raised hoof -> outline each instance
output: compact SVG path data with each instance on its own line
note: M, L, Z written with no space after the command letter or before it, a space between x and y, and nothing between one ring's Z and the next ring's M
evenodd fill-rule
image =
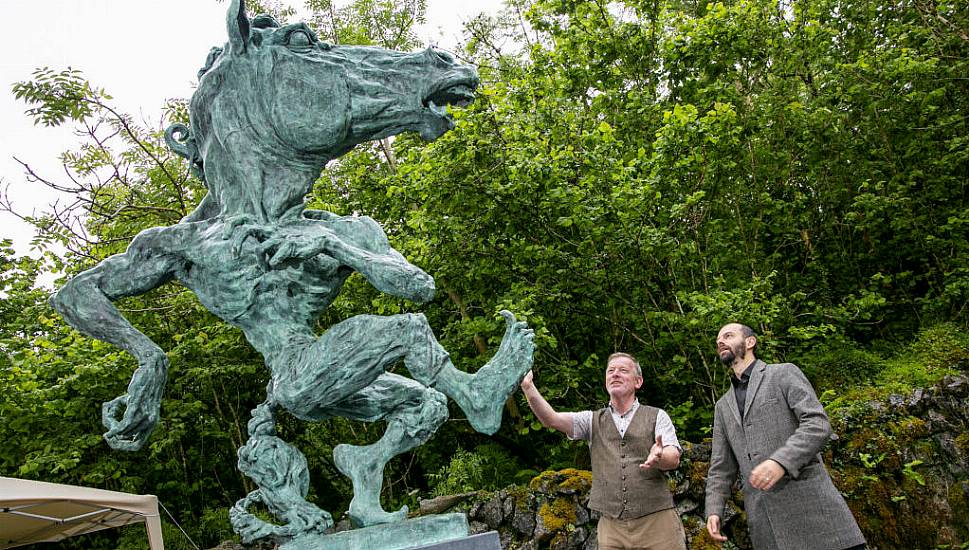
M515 390L522 379L532 366L534 349L534 332L528 328L526 323L517 321L511 312L504 310L500 312L506 321L506 331L498 351L492 359L475 374L471 386L471 411L465 411L470 423L475 430L490 435L495 433L500 427L504 403Z

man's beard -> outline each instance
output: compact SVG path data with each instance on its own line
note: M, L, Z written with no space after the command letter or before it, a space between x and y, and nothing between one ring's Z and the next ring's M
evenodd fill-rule
M725 355L720 355L720 358L723 364L729 367L738 359L744 359L746 354L746 349L742 342L731 349L728 345L728 350Z

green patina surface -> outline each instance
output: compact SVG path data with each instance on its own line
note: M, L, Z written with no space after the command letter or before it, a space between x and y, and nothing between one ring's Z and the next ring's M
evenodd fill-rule
M445 106L470 103L479 80L475 70L434 49L413 53L322 43L305 23L282 25L269 16L248 17L243 0L232 0L226 16L227 43L209 53L190 104L190 126L174 125L165 134L170 148L187 159L208 189L198 208L174 226L152 228L137 235L127 249L72 279L54 296L53 305L77 330L130 352L139 363L125 394L102 406L107 444L119 450L139 450L157 425L169 363L164 351L125 319L112 303L176 280L193 291L210 311L242 330L251 344L262 354L272 375L265 402L253 411L248 442L239 451L239 468L260 487L238 502L229 517L245 542L270 536L282 541L318 537L333 524L331 515L305 500L309 483L305 456L275 435L274 413L281 408L306 421L336 416L388 423L383 437L371 446L335 446L334 463L353 482L354 494L348 514L358 527L403 522L408 510L383 511L379 499L383 469L389 459L426 441L448 416L447 397L454 399L477 431L492 434L500 425L503 404L532 364L533 332L506 311L507 328L497 354L473 376L454 367L423 315L357 316L332 326L320 337L313 326L354 271L382 292L423 304L435 296L435 280L392 248L381 226L369 218L306 210L303 203L326 164L364 142L411 130L432 141L454 126ZM252 504L264 505L282 524L268 523L247 511ZM385 372L399 361L407 368L409 378Z
M370 527L337 533L326 537L319 537L308 535L298 537L280 546L279 550L357 550L366 549L401 550L435 544L465 537L468 533L469 527L466 515L455 513L421 517L393 524Z

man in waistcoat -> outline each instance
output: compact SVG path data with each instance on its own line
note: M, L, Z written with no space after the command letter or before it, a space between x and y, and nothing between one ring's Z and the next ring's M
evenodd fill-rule
M707 528L712 538L721 542L727 539L721 532L721 517L735 480L740 477L751 540L756 550L824 550L861 549L865 547L865 539L839 491L833 484L821 460L820 452L832 436L831 426L813 388L801 371L793 364L767 364L754 356L757 338L752 329L744 325L733 323L723 326L717 338L717 351L722 362L732 369L732 386L715 405L712 451L706 489Z
M605 382L610 399L608 406L596 411L556 412L536 389L531 371L523 379L521 387L531 409L542 424L566 434L570 439L581 439L589 442L593 474L589 507L600 512L597 540L599 550L685 550L685 535L663 470L675 469L679 464L681 451L672 422L666 412L657 408L640 404L634 393L644 384L641 369L635 358L625 353L614 353L607 359Z

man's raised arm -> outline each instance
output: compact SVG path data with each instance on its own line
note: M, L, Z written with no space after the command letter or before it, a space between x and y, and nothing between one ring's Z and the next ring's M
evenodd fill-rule
M521 383L521 387L530 408L539 420L543 426L557 430L572 438L573 429L573 413L562 413L555 411L547 401L542 396L535 385L533 379L533 374L530 370L525 376Z

